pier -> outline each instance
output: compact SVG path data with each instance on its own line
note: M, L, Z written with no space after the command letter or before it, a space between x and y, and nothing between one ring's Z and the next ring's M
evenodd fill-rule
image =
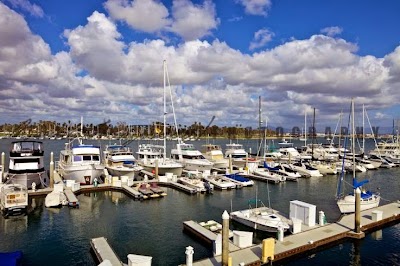
M98 237L100 238L93 238L90 243L93 251L97 258L100 263L104 262L105 261L109 261L111 266L112 264L113 266L120 265L124 265L120 260L111 247L108 242L106 238L102 237Z
M366 232L371 232L392 224L400 222L400 202L398 201L375 208L367 210L361 212L361 233L358 234L354 232L354 214L345 215L339 221L321 226L317 225L305 231L296 234L292 234L284 237L282 242L275 240L275 246L273 262L288 259L292 257L330 244L334 244L341 240L355 238L359 239L364 237ZM262 244L238 250L230 249L229 255L232 259L232 265L237 265L244 263L243 265L261 265L265 263L261 261L262 255ZM205 266L220 265L222 260L222 256L217 256L192 263L194 265ZM202 230L195 228L196 232L204 237Z

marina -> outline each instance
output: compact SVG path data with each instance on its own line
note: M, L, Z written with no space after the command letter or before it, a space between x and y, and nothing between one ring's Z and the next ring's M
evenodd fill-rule
M195 262L206 261L205 258L213 256L209 245L204 245L198 237L193 238L180 230L176 231L176 225L189 220L210 220L221 221L221 213L225 210L232 210L244 209L243 202L247 199L255 196L255 190L265 203L267 200L266 189L270 190L272 206L284 213L288 212L288 205L293 195L297 198L317 205L319 210L324 210L330 225L339 220L340 215L335 204L334 197L321 201L321 195L315 191L314 186L321 188L325 194L334 195L336 176L319 178L301 178L297 183L288 182L267 186L266 182L255 180L254 186L239 189L216 191L211 195L185 192L177 187L183 185L165 180L159 183L169 196L157 200L143 201L128 201L132 198L135 199L135 193L129 194L128 189L121 183L117 182L115 187L111 179L111 184L81 185L75 193L80 208L51 208L40 211L44 217L50 215L60 223L61 216L69 216L76 212L80 213L89 224L93 223L103 229L94 231L85 237L86 249L92 238L105 237L121 261L125 261L128 254L140 254L152 257L154 265L176 265L184 263L184 253L187 246L194 246L194 256ZM151 242L139 236L143 229L133 232L128 229L129 238L135 240L128 240L117 232L133 225L147 228L141 219L151 224L156 238L161 240L164 236L168 239L173 235L172 239L168 240L170 248L166 252L165 247L158 251L160 247L145 248L137 246L138 244L150 247ZM17 219L15 225L25 219L30 219L35 211L41 209L43 197L52 190L47 189L39 190L29 192L30 196L28 215ZM385 195L383 205L389 201L396 201L398 188L387 190L384 185L380 185L380 179L371 181L373 186L380 186L381 192ZM124 217L130 212L140 214L137 218L129 216L129 224L122 221L111 220L102 215L91 216L93 206L96 213L107 211L107 216ZM253 241L258 249L263 239L277 236L254 231ZM375 170L374 174L381 173L385 175L386 181L391 180L399 168ZM79 251L79 258L86 263L91 259L94 266L97 261ZM237 230L250 231L232 220L231 225L232 229ZM121 229L109 232L105 229L114 224L120 224ZM9 229L14 220L2 221L3 225L8 224L1 230L7 230L10 235ZM116 210L119 214L110 212L109 204L119 206ZM33 258L24 252L23 261L32 261ZM158 219L154 219L151 211L155 206ZM175 255L168 259L161 254L168 252ZM169 229L161 225L163 224L176 224ZM300 255L309 250L300 248ZM134 184L127 187L136 192ZM377 226L372 226L367 233L375 230ZM286 234L285 240L296 235ZM167 215L168 211L174 213L174 217ZM380 226L385 226L386 222L385 217ZM151 236L150 231L145 230L147 236ZM120 237L126 246L120 245ZM287 255L276 261L287 259ZM276 253L276 259L283 255ZM63 230L68 231L68 227L63 226ZM41 263L31 262L33 266ZM153 173L147 172L148 178ZM81 238L81 232L76 235ZM96 208L92 205L96 201ZM346 237L343 237L344 241L348 241ZM70 232L71 236L77 233ZM337 243L323 240L328 243ZM326 191L327 187L332 192ZM58 262L58 257L53 259ZM159 231L165 228L165 232ZM36 258L33 261L41 261ZM371 216L367 217L371 221ZM391 222L396 224L396 220ZM30 231L25 233L29 235Z

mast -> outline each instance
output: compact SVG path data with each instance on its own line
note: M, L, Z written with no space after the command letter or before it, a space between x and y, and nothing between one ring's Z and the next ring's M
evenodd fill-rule
M304 145L306 148L307 144L307 110L305 110L304 125Z
M259 145L260 149L259 147L257 154L257 157L260 156L261 148L261 140L262 128L261 130L262 126L262 122L261 113L262 112L261 105L261 96L259 96Z
M355 180L355 133L354 110L354 100L353 98L351 103L352 105L352 120L351 118L352 124L352 147L353 159L352 157L353 163L353 186L354 188Z
M364 130L365 125L364 127L365 121L365 107L363 103L363 113L362 122L363 126L362 131L363 136L362 141L362 154L364 154L365 150L365 128Z
M316 133L315 122L315 106L313 109L313 130L312 135L313 133L312 138L312 156L311 160L314 160L314 142Z
M163 154L163 159L165 162L166 154L166 113L167 115L166 108L166 60L164 60L163 63L163 147L164 145Z

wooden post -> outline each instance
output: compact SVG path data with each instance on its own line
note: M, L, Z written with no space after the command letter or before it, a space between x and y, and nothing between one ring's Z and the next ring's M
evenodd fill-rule
M229 216L226 209L222 215L222 266L228 266L229 262Z
M356 233L361 233L361 228L360 224L361 218L361 207L360 209L361 193L360 188L357 188L355 191L355 229Z
M156 159L155 162L155 178L158 179L159 172L158 174L159 171L158 166L159 161L158 163L158 159Z

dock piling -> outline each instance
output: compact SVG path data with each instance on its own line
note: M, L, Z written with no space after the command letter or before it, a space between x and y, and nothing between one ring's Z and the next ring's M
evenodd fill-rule
M226 210L225 210L222 215L222 266L228 266L229 264L228 259L229 261L229 216Z
M361 215L360 203L361 199L361 192L359 188L358 187L355 191L355 197L356 195L355 204L355 230L357 234L361 233L361 225L360 227Z
M192 266L193 264L193 260L194 248L190 246L186 247L186 252L185 250L186 258L186 265L188 266Z
M51 152L50 155L50 174L49 179L50 177L49 187L52 188L54 187L54 167L53 152Z
M5 154L3 151L1 154L1 158L2 172L2 176L0 178L0 182L1 184L5 175Z

